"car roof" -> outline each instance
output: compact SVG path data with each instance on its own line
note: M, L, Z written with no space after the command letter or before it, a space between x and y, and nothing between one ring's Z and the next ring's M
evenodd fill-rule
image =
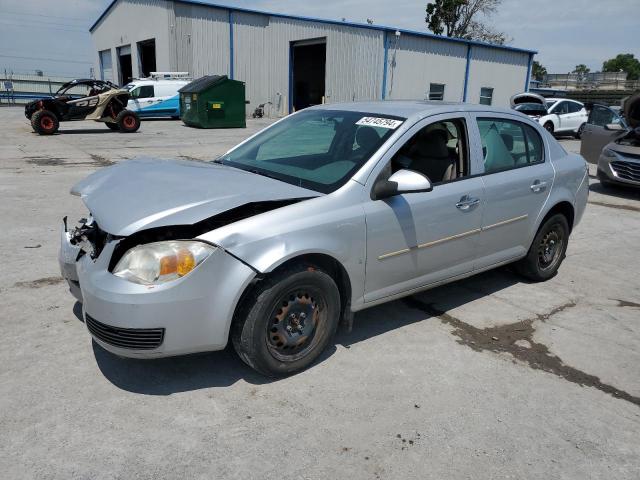
M310 108L310 109L333 110L338 110L360 112L390 116L397 116L407 118L414 116L429 116L443 113L462 112L487 112L522 115L512 109L500 108L483 105L479 105L457 102L430 101L410 100L381 100L379 101L368 101L335 103L319 105Z
M567 98L559 98L555 97L557 98L547 98L546 101L552 101L556 102L561 101L568 101L580 104L582 105L583 103L579 101L573 99Z

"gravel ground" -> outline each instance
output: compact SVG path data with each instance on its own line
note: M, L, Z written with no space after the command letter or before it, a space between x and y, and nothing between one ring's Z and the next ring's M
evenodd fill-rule
M79 316L79 308L60 280L56 259L60 218L67 214L72 220L85 214L79 200L67 194L71 185L94 170L137 155L210 159L267 124L268 120L249 121L247 130L195 130L177 121L145 121L138 134L122 135L93 122L65 123L59 136L35 136L19 109L4 108L0 110L0 177L2 238L0 394L0 477L14 479L209 478L310 479L440 479L499 478L628 479L640 477L640 260L640 193L624 190L605 192L593 177L589 205L581 224L574 230L564 264L555 278L543 284L527 284L505 268L358 313L351 333L340 331L334 345L311 370L281 381L267 381L245 366L229 348L222 352L151 361L120 359L93 345ZM561 140L568 150L579 150L579 141Z

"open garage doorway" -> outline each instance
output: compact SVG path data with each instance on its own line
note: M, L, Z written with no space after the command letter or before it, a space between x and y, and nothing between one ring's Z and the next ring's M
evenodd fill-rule
M325 93L326 53L326 38L292 42L290 48L290 67L291 71L290 86L290 111L296 111L314 105L324 103Z
M127 45L118 48L118 57L119 77L120 85L125 85L132 80L132 65L131 46Z
M156 71L156 55L155 40L153 39L138 42L139 73L144 77L149 77L152 72Z

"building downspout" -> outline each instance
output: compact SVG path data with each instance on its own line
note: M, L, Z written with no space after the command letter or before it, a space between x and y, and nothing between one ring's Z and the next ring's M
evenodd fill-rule
M467 46L466 62L464 82L463 93L463 97L462 101L465 102L467 101L467 93L471 59L472 46L470 42Z
M387 71L388 57L388 33L385 29L384 34L384 62L383 71L382 88L382 92L381 96L382 100L385 100L386 96Z
M230 53L230 65L229 78L234 80L234 17L233 10L229 10L229 31Z
M527 72L525 82L525 86L524 91L527 92L529 91L530 77L532 69L533 58L534 54L530 52L529 57Z

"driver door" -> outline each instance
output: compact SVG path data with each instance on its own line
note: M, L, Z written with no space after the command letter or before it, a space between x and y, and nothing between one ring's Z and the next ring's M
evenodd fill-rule
M379 178L386 178L399 169L415 170L429 177L434 189L429 192L402 194L380 200L367 200L364 205L366 219L367 243L365 302L374 301L471 272L476 258L483 209L484 187L481 177L473 177L477 167L470 156L467 128L468 117L462 113L454 116L436 116L419 122L402 137L387 153L371 176L366 188L371 189ZM445 130L448 139L434 141L443 134L433 134L433 130ZM456 171L452 174L449 168L442 168L450 160L456 163ZM448 178L436 178L444 171L449 171Z

